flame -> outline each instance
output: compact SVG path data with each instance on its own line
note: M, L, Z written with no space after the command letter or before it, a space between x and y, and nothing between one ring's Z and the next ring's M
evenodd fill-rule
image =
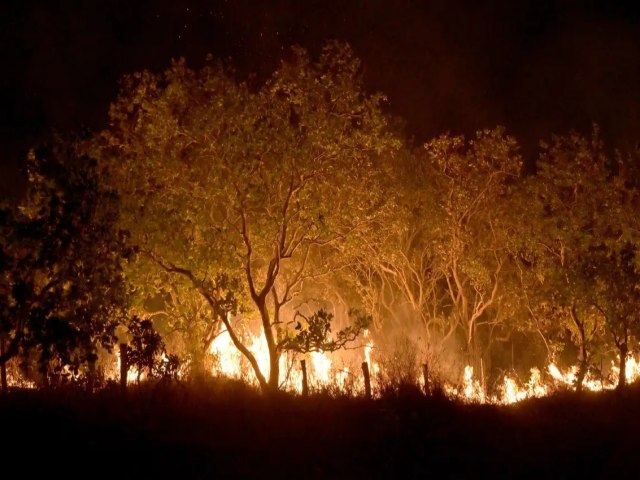
M109 374L107 374L107 378L119 381L120 377L121 359L119 349L116 352L116 368ZM131 384L138 381L138 369L133 366L129 366L127 373L127 384ZM146 373L142 372L139 377L141 381L146 379Z
M333 380L331 371L332 361L326 353L322 352L312 352L310 355L311 359L311 363L313 370L315 381L321 384L329 384Z
M554 363L549 363L548 370L553 379L563 386L575 387L578 376L579 366L575 365L571 367L563 374L560 370ZM597 378L588 371L583 380L583 388L596 392L613 389L617 383L617 374L614 382L608 382L605 384L603 378Z
M343 391L347 388L347 383L348 385L350 375L350 371L348 367L344 368L336 371L336 379L338 387Z
M509 376L504 376L501 392L501 396L492 398L492 403L509 404L516 403L531 398L537 398L545 396L549 394L549 388L542 383L542 378L540 370L534 367L530 371L530 378L522 387L518 385L517 380Z
M579 367L575 365L570 367L564 372L552 361L546 368L550 381L544 382L541 371L537 368L531 368L529 380L521 384L513 376L505 375L497 394L489 396L481 388L478 380L473 378L473 367L465 366L462 386L445 385L444 390L450 396L471 403L513 404L531 398L543 397L551 394L559 388L575 388ZM611 361L611 374L607 377L597 376L588 370L583 380L583 388L595 392L607 391L616 388L619 378L619 368L616 362ZM627 359L625 370L628 383L632 383L640 379L640 360L632 356Z
M227 332L223 332L210 343L209 353L216 359L211 373L232 378L245 380L257 386L257 380L253 371L248 362L235 346ZM307 358L309 385L318 388L333 386L343 389L354 380L349 367L336 368L331 354L324 352L311 352L303 358ZM282 386L286 391L302 392L302 374L299 363L293 355L285 353L281 356L279 365L284 377ZM248 335L246 339L248 348L254 356L263 375L268 376L270 369L268 346L262 335ZM379 366L372 358L373 342L369 339L363 350L363 358L370 366L372 377L379 373ZM363 380L359 377L354 383L363 388Z
M7 374L7 386L10 388L33 389L37 388L36 383L19 375L8 369Z
M374 348L373 340L369 338L369 331L365 330L363 335L365 339L368 339L364 349L364 356L365 360L369 366L372 377L378 376L380 372L380 368L378 363L372 360L372 352Z
M464 369L463 380L461 386L453 386L446 383L444 387L445 392L450 396L463 399L465 401L472 403L485 403L485 394L478 380L473 377L474 368L468 364Z
M555 362L551 362L543 369L531 368L528 380L523 381L513 373L505 374L489 392L483 387L483 383L475 376L473 366L465 366L459 384L443 383L442 388L448 396L470 403L486 403L504 405L517 403L527 399L547 396L560 389L575 388L579 367L575 365L563 370ZM353 365L336 367L336 358L329 352L312 352L302 358L307 359L309 388L335 387L342 391L359 392L364 391L364 380L355 356ZM223 332L210 343L209 353L215 358L212 374L243 380L258 386L257 379L248 361L236 347L227 332ZM281 388L291 392L302 392L302 373L298 355L286 353L280 357ZM613 360L608 368L606 378L602 372L587 372L583 381L583 389L597 392L615 389L619 380L618 360ZM255 358L263 375L268 378L270 367L270 355L263 335L247 335L243 339ZM369 332L364 332L365 343L358 357L368 363L375 394L375 383L381 368L374 358L375 346ZM640 356L630 355L626 362L625 371L628 384L640 380ZM120 374L120 356L117 350L106 371L106 378L118 381ZM8 373L8 383L10 387L33 388L37 386L12 371ZM138 370L132 366L127 373L127 383L138 382ZM415 378L416 384L423 385L423 378ZM146 380L146 372L142 372L139 380Z

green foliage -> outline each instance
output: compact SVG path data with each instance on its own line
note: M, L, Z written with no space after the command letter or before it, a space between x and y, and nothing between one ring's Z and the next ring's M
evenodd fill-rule
M121 92L109 110L110 127L88 141L36 149L28 156L28 194L17 208L0 208L0 336L8 345L0 364L16 356L26 368L36 365L43 374L76 375L101 347L111 351L118 325L126 325L132 337L131 361L150 376L175 374L179 362L169 352L182 349L192 370L203 370L211 340L224 329L250 364L264 390L280 386L279 358L284 351L305 352L340 350L371 326L381 339L397 328L416 340L410 363L416 366L418 353L437 364L444 349L455 345L466 363L488 365L496 341L509 341L513 332L542 341L551 359L563 353L579 357L578 385L592 364L617 354L624 360L640 335L639 187L637 158L607 155L596 127L589 137L572 133L543 144L535 175L523 176L518 144L502 127L478 131L473 138L444 134L412 152L384 111L385 96L364 92L360 63L348 45L332 42L314 59L297 47L263 84L249 86L215 62L193 71L184 60L174 61L164 73L138 72L123 78ZM268 376L244 341L258 323L270 353ZM364 307L349 325L332 334L340 309Z
M513 188L519 181L522 162L515 139L506 135L503 128L478 132L475 138L467 140L463 137L442 136L424 145L428 156L436 171L438 203L441 210L441 220L435 232L434 246L438 260L435 267L441 272L441 287L445 293L440 310L446 321L442 327L446 335L456 333L464 339L466 352L475 363L484 349L477 342L477 330L484 325L492 331L502 323L508 304L503 299L510 272L512 253L510 248L515 234L509 205Z
M279 343L287 336L280 318L281 309L295 297L304 295L306 279L330 275L344 267L356 238L371 228L385 206L381 164L401 145L381 111L384 97L363 92L359 63L348 46L330 42L315 63L304 50L296 47L265 84L254 92L213 63L196 72L177 60L162 76L144 72L126 77L121 94L110 109L110 127L93 143L104 173L123 198L123 223L145 254L129 277L147 285L151 279L179 296L196 294L211 307L218 302L200 282L222 273L241 282L234 294L242 308L244 318L260 320L272 359L270 383L277 386ZM230 318L215 311L212 319L233 332ZM236 344L253 365L252 353Z
M522 280L536 328L556 350L562 350L568 337L578 351L578 358L583 372L597 356L602 357L610 347L605 331L618 332L612 337L626 346L630 316L620 310L635 304L633 293L637 287L637 275L633 266L637 241L633 233L636 221L632 213L637 195L625 182L615 164L605 153L596 127L589 138L574 133L553 139L550 144L544 145L536 176L527 180L523 194L521 217L525 228L521 237Z
M9 346L0 364L17 355L26 364L33 360L44 375L53 365L59 370L69 366L74 372L89 359L94 358L98 347L110 350L115 340L115 328L124 319L128 298L122 267L133 255L126 232L118 227L118 196L100 183L93 159L77 155L70 145L57 142L31 151L27 159L28 187L26 198L13 210L3 210L0 221L1 266L0 275L0 333L7 339Z
M307 353L317 351L330 352L338 350L357 339L371 324L371 317L360 312L352 311L351 313L354 318L352 324L337 332L334 338L330 337L333 314L321 308L312 315L307 317L297 312L292 321L295 325L293 334L281 342L281 349L303 353Z

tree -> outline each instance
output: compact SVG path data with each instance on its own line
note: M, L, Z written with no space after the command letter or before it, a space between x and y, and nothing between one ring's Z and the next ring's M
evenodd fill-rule
M133 288L132 303L132 310L152 320L154 328L162 335L168 351L181 352L184 373L197 376L204 374L209 366L208 357L211 342L221 331L221 325L207 302L188 280L172 272L157 268L157 264L143 261L139 261L127 271L128 277L136 279L131 282ZM229 283L228 292L230 296L227 300L225 308L229 311L236 311L237 307L233 292L238 291L239 285L224 278L218 278L217 283Z
M614 347L618 354L619 366L618 389L624 388L626 384L626 363L631 347L631 339L640 337L640 316L637 311L640 304L640 266L638 255L640 244L637 213L640 198L638 189L637 164L632 157L625 159L619 158L607 179L606 185L599 190L601 210L594 215L593 231L599 242L591 247L583 272L592 284L591 293L591 301L601 314Z
M31 151L27 160L28 182L27 195L15 209L5 209L0 216L0 303L1 309L0 334L6 346L0 358L0 366L18 355L25 365L33 358L44 376L65 371L77 373L79 368L88 361L95 361L99 346L110 350L115 340L115 327L126 317L127 293L122 266L134 254L128 245L126 233L118 228L118 197L101 185L96 174L94 161L88 157L76 155L71 144L58 142Z
M128 333L131 338L127 354L127 360L129 365L134 367L137 371L137 381L139 382L143 373L146 372L148 378L160 378L177 377L180 364L179 358L175 355L166 353L166 347L161 335L154 329L152 321L140 318L134 315L127 323L127 327Z
M349 47L335 43L326 46L316 64L298 47L265 84L255 92L212 63L198 71L189 70L183 61L175 62L163 76L142 72L125 78L121 95L110 110L111 127L103 133L100 155L108 177L124 198L127 211L125 220L153 268L179 276L207 302L215 319L223 323L234 344L249 361L262 388L270 391L279 387L279 357L293 333L283 315L293 315L291 303L312 279L326 276L345 266L343 253L356 233L371 227L385 204L378 164L399 146L381 111L383 96L364 94L360 77L360 66ZM240 322L258 318L270 355L269 373L264 372L242 338Z
M512 186L519 180L522 162L515 139L506 135L503 128L478 132L475 138L467 141L464 137L441 136L425 145L429 161L433 164L436 172L438 199L442 220L435 233L434 245L438 259L437 267L441 274L442 286L446 296L441 305L441 310L448 320L449 329L461 333L468 359L476 365L482 354L478 341L478 332L482 325L493 327L501 321L502 291L506 268L512 254L509 248L513 231L509 217L509 202Z
M626 242L618 249L597 255L592 256L589 275L594 281L593 303L603 317L605 325L618 355L619 364L618 389L624 388L626 384L626 366L631 347L631 340L632 336L637 338L640 333L640 317L637 312L640 304L640 274L637 263L637 247L630 242Z
M531 194L528 212L529 219L527 236L531 239L529 253L533 267L531 271L530 281L537 300L533 313L545 317L545 327L556 339L566 331L578 351L578 372L576 380L576 390L581 390L593 351L601 351L605 324L600 311L595 305L594 277L588 273L594 257L605 245L604 230L597 226L611 216L608 210L611 170L596 129L590 139L574 133L563 137L555 136L550 145L543 145L544 149L539 161L537 175L530 179Z
M424 355L431 361L438 356L447 340L455 333L455 327L446 322L441 308L443 293L439 283L443 276L438 267L436 244L437 232L442 223L442 212L438 205L437 172L434 167L422 153L406 149L397 156L393 171L388 180L394 205L393 214L385 217L376 234L361 239L359 251L351 266L353 281L367 308L372 314L377 333L385 338L402 332L406 335L416 336Z
M512 255L511 246L514 230L509 207L512 187L519 181L521 162L516 141L505 134L502 128L478 132L473 140L444 135L425 145L427 154L407 153L394 171L396 211L376 236L367 240L357 270L357 275L373 312L395 330L419 331L426 340L428 357L436 357L452 337L463 341L466 360L477 364L482 353L477 334L481 326L488 326L485 339L488 348L491 336L496 329L510 304L505 298L505 279Z

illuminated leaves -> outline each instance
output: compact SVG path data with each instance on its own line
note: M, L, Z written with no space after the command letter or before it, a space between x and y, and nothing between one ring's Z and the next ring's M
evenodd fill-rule
M333 314L323 309L321 309L308 317L297 312L292 321L295 325L291 334L281 342L281 349L302 353L317 352L332 352L340 349L360 336L370 326L372 321L371 317L356 311L350 312L354 319L352 324L339 331L333 337L331 333Z
M463 137L442 136L425 145L429 161L434 165L436 172L438 203L441 213L440 227L435 232L435 246L438 256L438 267L442 274L447 300L442 309L448 313L450 328L461 328L468 349L472 348L476 329L483 324L493 324L493 329L500 320L498 314L505 288L507 269L503 267L509 262L512 254L509 248L514 234L509 206L511 185L519 183L522 163L515 140L505 134L503 128L479 131L474 139L467 140ZM479 352L468 352L477 356Z
M109 179L123 197L123 220L147 256L139 264L141 275L159 275L165 283L184 286L222 273L241 280L237 294L248 307L244 315L260 317L272 358L279 356L278 337L287 335L281 328L280 310L295 297L304 295L305 279L325 276L345 266L352 243L371 227L385 205L380 165L400 147L400 140L391 133L381 107L383 96L366 94L362 88L360 66L349 46L331 42L314 63L305 51L297 47L265 84L254 90L212 62L197 72L178 60L161 76L144 72L126 77L121 94L110 111L111 124L95 145ZM180 280L171 281L165 276L168 271L179 273ZM176 269L158 269L156 264L161 263ZM277 361L271 371L277 376Z
M638 279L633 260L625 263L624 258L633 258L638 244L632 233L637 221L632 213L637 206L637 192L620 177L622 170L605 153L596 127L590 137L584 137L574 133L560 137L554 137L550 143L545 145L539 162L537 175L528 179L521 207L523 227L522 244L531 262L523 269L524 287L535 305L533 314L544 321L546 333L551 341L565 342L564 332L569 332L571 340L580 353L581 373L589 366L592 356L605 354L610 342L606 341L606 331L612 332L616 343L627 343L630 327L635 321L629 310L637 310L634 293Z

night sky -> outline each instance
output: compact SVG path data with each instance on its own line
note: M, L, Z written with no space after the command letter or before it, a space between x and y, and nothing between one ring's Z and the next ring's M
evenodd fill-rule
M629 151L640 141L640 2L511 1L435 1L363 0L355 1L277 0L269 2L242 0L77 0L35 1L3 0L0 9L0 51L2 70L0 77L0 187L5 194L16 190L18 165L27 148L53 129L63 132L84 127L97 130L105 125L108 105L117 95L117 82L122 74L146 68L161 72L174 57L184 56L193 67L201 64L207 53L234 63L241 77L254 72L259 80L271 72L291 44L299 44L315 52L328 39L348 40L364 63L367 88L388 94L391 112L407 120L407 130L419 143L443 132L464 133L501 124L518 137L530 162L535 156L537 142L553 133L562 133L572 128L585 132L597 121L609 143Z

